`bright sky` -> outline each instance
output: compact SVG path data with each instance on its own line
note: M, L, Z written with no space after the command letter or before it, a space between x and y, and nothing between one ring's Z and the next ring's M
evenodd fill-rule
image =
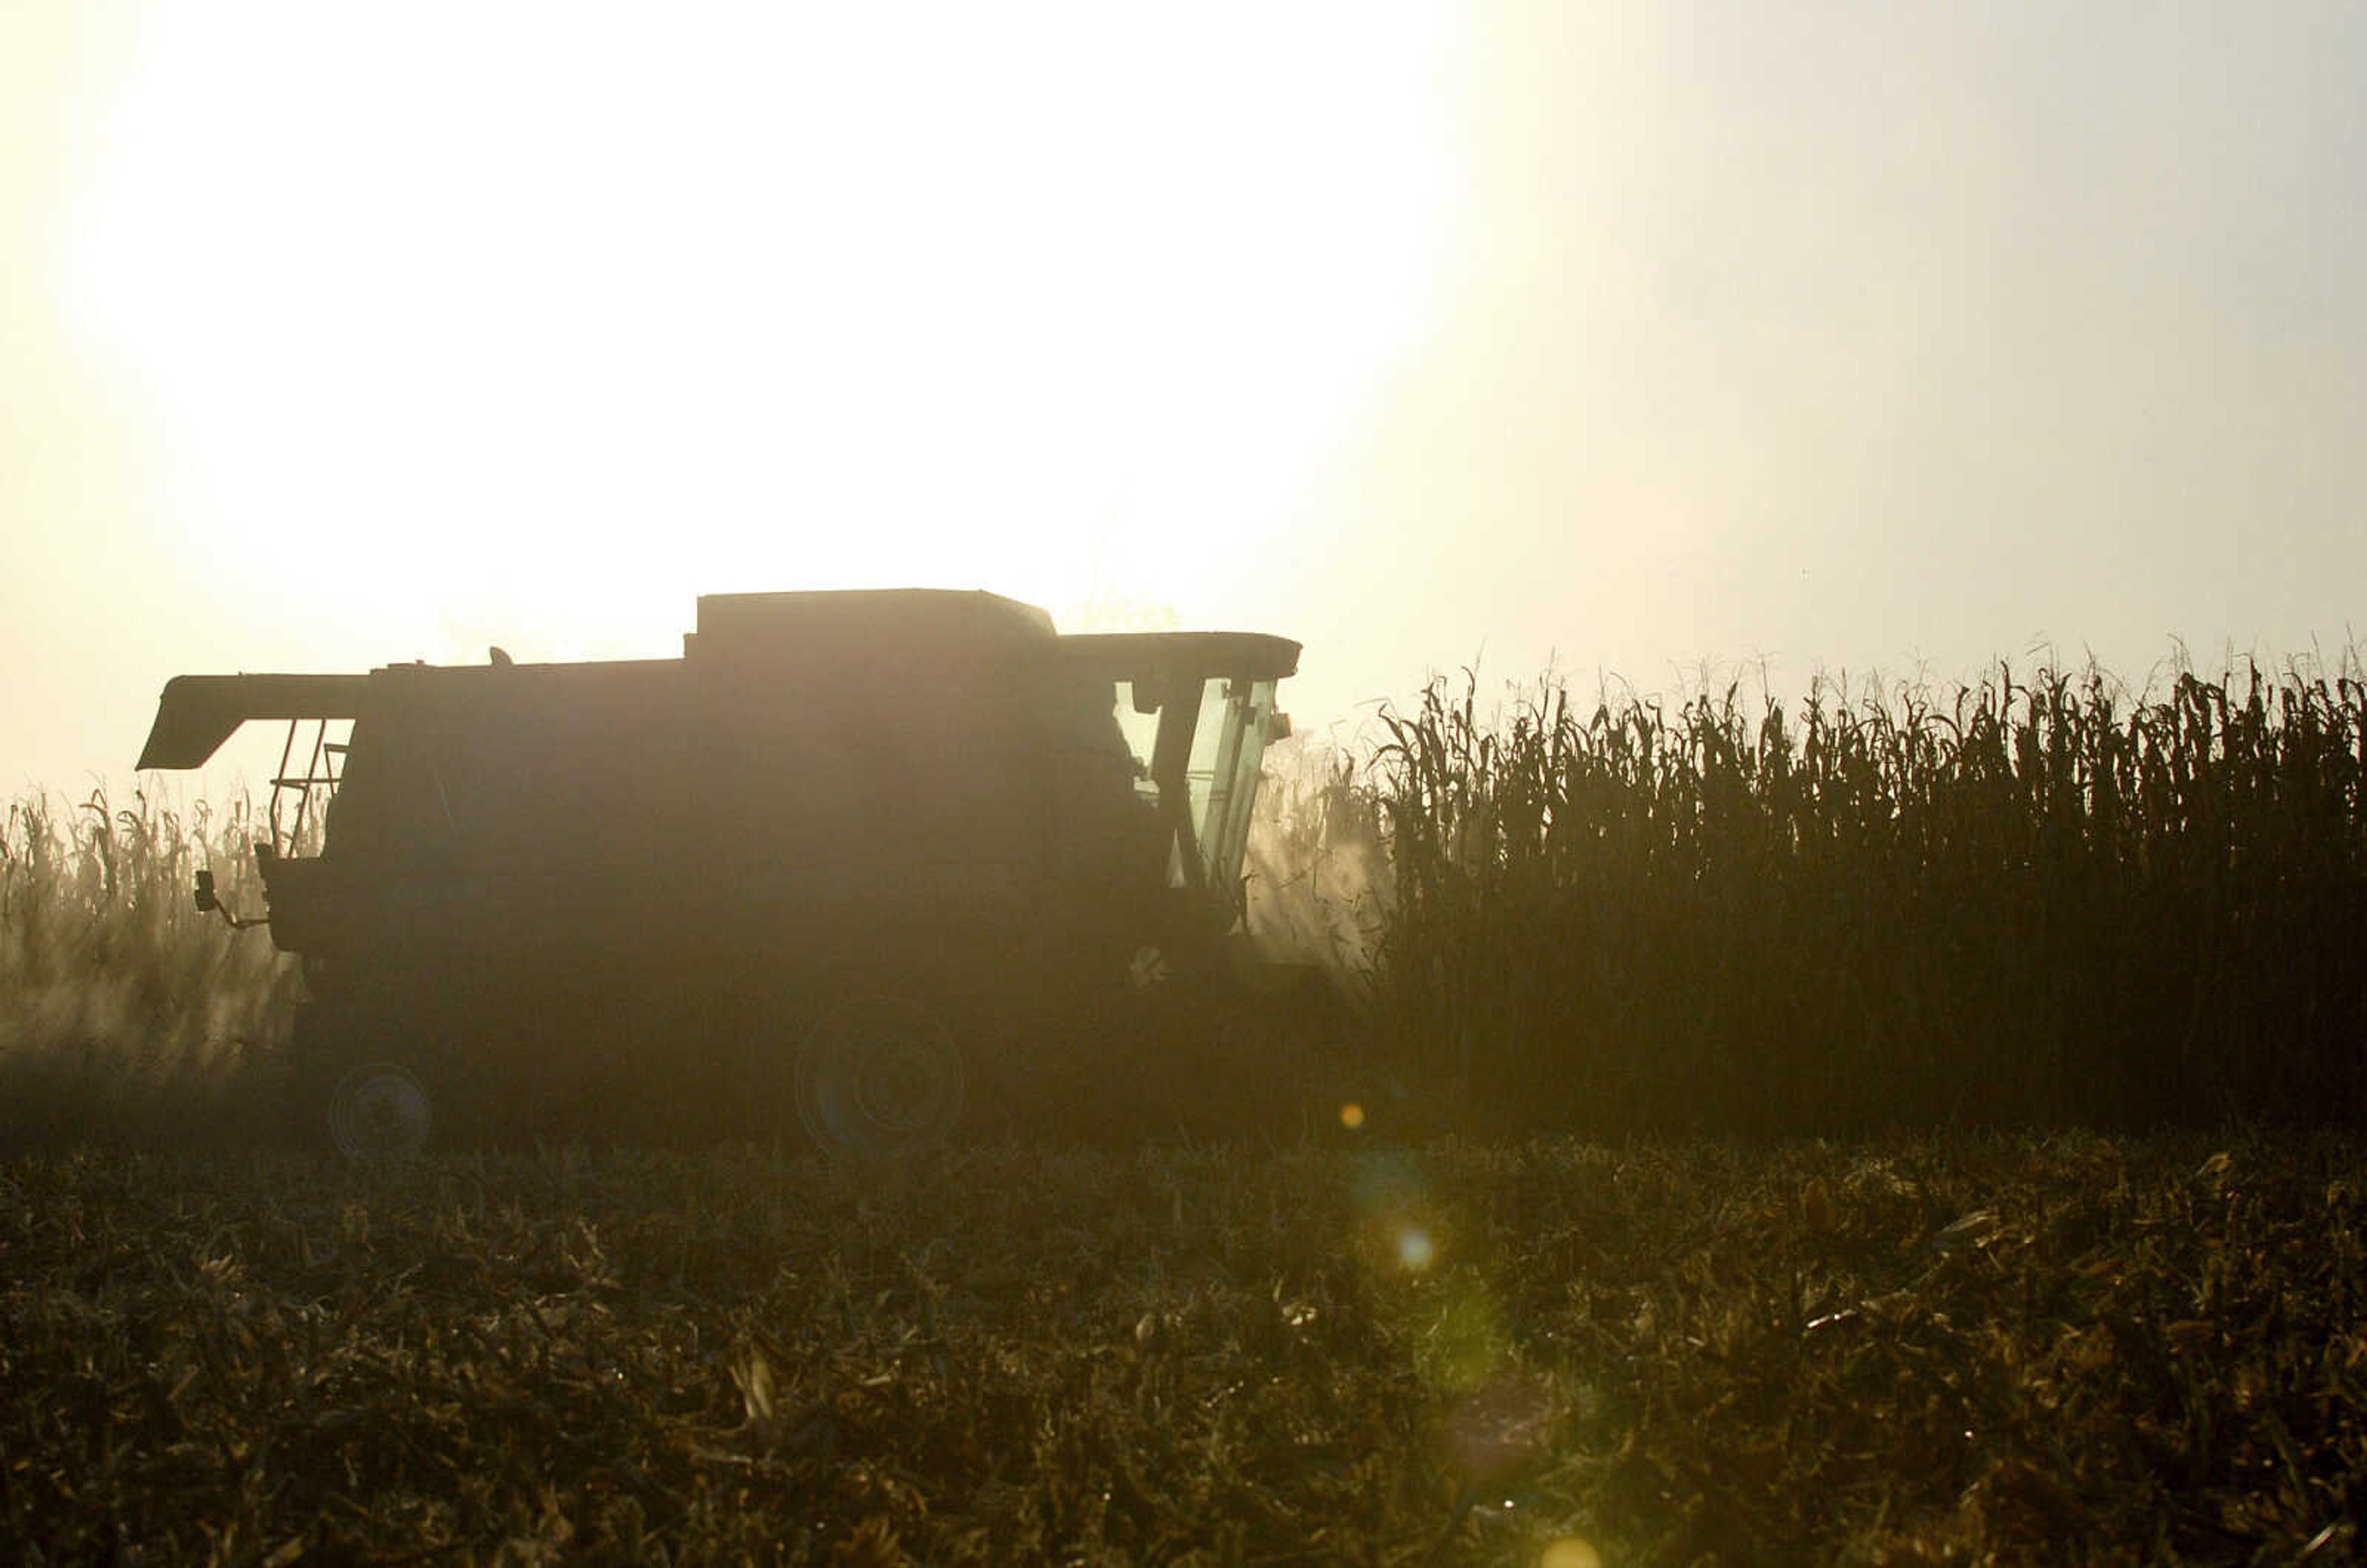
M2171 648L2335 651L2366 622L2367 5L1607 4L747 6L6 0L0 30L0 791L126 780L163 681L181 671L359 669L396 660L672 654L698 592L843 585L979 585L1048 606L1172 605L1187 624L1281 632L1308 644L1288 705L1316 728L1476 658L1492 682L1559 668L1670 690L1710 662L1955 676L2045 641L2139 678Z

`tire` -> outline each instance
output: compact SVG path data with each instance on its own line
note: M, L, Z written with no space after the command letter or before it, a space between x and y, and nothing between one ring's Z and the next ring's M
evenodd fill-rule
M968 1100L968 1082L958 1043L939 1010L910 995L875 994L844 999L824 1010L808 1032L797 1053L794 1092L798 1117L808 1135L826 1152L881 1156L911 1153L944 1142L959 1121Z
M289 1128L298 1144L355 1159L402 1160L452 1143L466 1121L457 1096L459 1080L447 1055L424 1053L416 1043L438 1037L434 1032L374 1012L366 1014L334 1004L313 1003L299 1012L286 1101Z
M337 1152L352 1159L402 1160L417 1156L427 1148L435 1134L435 1108L432 1094L418 1076L397 1062L373 1062L354 1066L339 1077L329 1091L325 1111L329 1139Z

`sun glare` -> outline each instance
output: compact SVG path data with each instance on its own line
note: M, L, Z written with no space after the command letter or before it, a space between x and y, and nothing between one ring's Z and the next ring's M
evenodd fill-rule
M986 585L1059 605L1118 587L1196 610L1221 598L1290 523L1296 491L1387 360L1421 325L1442 175L1427 85L1442 28L1413 11L1195 11L1188 25L1094 6L924 12L728 10L657 29L577 7L345 9L243 5L155 12L77 224L76 285L84 324L145 385L171 436L169 515L249 563L263 592L334 585L359 613L477 626L524 605L567 604L574 654L627 625L668 637L693 591L916 582Z

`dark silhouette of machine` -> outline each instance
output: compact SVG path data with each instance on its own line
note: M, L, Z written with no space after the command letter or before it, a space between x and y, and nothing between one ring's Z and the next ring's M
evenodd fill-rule
M1208 1030L1251 1012L1272 976L1247 956L1240 866L1265 744L1288 729L1274 701L1300 649L1280 637L1233 633L1059 635L1043 610L983 592L900 591L705 595L681 659L551 664L391 665L364 674L180 676L167 684L140 768L196 768L247 720L288 721L266 841L255 844L273 942L301 958L308 996L293 1029L289 1094L299 1126L352 1154L401 1155L436 1140L572 1131L588 1107L638 1128L777 1130L796 1117L823 1146L888 1153L942 1139L979 1096L1025 1109L1032 1079L1062 1064L1073 1084L1124 1071L1093 1054L1184 1016ZM201 875L199 907L220 907Z

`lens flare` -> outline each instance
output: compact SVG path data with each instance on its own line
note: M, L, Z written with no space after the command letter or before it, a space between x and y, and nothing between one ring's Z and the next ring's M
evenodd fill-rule
M1572 1537L1557 1540L1546 1548L1539 1561L1539 1568L1602 1568L1603 1560L1598 1551L1586 1540Z
M1356 1102L1349 1102L1342 1105L1339 1113L1342 1125L1351 1131L1361 1129L1365 1118L1364 1108Z
M1418 1272L1427 1269L1434 1259L1434 1246L1429 1235L1421 1228L1409 1226L1399 1232L1397 1237L1397 1256L1401 1266L1410 1271Z

